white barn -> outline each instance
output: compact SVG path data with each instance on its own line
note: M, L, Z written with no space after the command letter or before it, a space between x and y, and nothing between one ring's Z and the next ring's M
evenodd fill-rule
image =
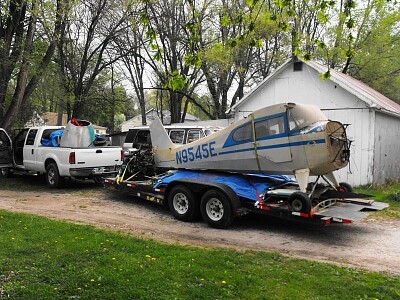
M389 178L400 178L400 105L384 96L363 83L345 74L330 70L331 75L329 79L322 80L320 75L326 72L328 68L313 61L304 62L288 60L273 73L248 93L228 111L237 120L247 116L250 112L269 105L285 102L295 102L315 105L321 108L329 119L339 121L345 124L350 124L347 131L349 137L353 142L351 148L350 166L335 173L340 181L345 181L355 186L373 183L383 184Z

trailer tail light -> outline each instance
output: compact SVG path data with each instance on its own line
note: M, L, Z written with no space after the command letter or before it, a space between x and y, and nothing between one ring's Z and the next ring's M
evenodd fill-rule
M74 164L76 163L75 152L70 152L69 157L69 162L70 164Z

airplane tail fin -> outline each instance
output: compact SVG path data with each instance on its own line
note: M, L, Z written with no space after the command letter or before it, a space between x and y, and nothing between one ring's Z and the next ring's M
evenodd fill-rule
M176 145L172 142L159 118L157 116L149 126L153 149L155 150L156 154L159 153L163 152L165 150L170 150L176 147Z

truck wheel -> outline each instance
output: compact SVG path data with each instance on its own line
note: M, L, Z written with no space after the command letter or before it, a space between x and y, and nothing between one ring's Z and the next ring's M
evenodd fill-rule
M200 207L201 214L204 221L210 226L214 228L225 228L231 224L233 220L233 215L231 205L226 195L222 192L218 190L208 190L203 196L201 200Z
M307 194L306 194L302 192L293 192L289 197L288 202L294 212L309 213L310 213L312 206L311 200L310 199Z
M4 167L6 168L0 168L0 176L6 178L12 177L13 174L10 168Z
M46 168L46 182L48 187L53 188L58 188L60 187L62 182L62 178L60 177L57 165L54 163L50 163Z
M195 197L191 191L186 187L182 185L178 185L173 187L168 197L168 201L169 207L171 211L175 218L181 221L192 221L198 217L199 213L199 209L198 204Z
M349 183L345 182L340 182L339 184L338 191L345 192L353 192L353 188Z

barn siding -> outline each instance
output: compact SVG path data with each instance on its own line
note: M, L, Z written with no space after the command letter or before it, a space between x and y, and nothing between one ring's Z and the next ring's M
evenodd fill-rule
M337 120L345 124L350 124L347 129L348 138L352 141L350 152L350 163L348 167L337 171L335 173L339 181L345 181L355 186L364 185L373 182L373 165L374 149L373 145L374 141L374 111L367 109L350 109L346 110L328 110L324 112L328 119Z
M245 117L253 111L266 106L278 103L287 102L295 102L316 105L322 109L329 119L336 120L346 124L351 124L348 129L348 135L354 141L351 148L351 159L350 168L345 168L340 170L335 173L339 181L345 181L355 186L367 184L373 182L374 132L374 112L367 108L366 103L333 82L329 80L322 80L319 73L314 69L303 63L303 71L293 71L291 65L283 69L272 78L264 84L260 86L244 101L238 106L235 112L235 119L236 121Z
M375 145L374 168L373 172L374 178L374 182L377 183L384 184L387 178L393 178L400 179L400 153L399 148L400 140L400 124L399 119L379 112L376 112L375 124L376 128L374 137L375 141Z

